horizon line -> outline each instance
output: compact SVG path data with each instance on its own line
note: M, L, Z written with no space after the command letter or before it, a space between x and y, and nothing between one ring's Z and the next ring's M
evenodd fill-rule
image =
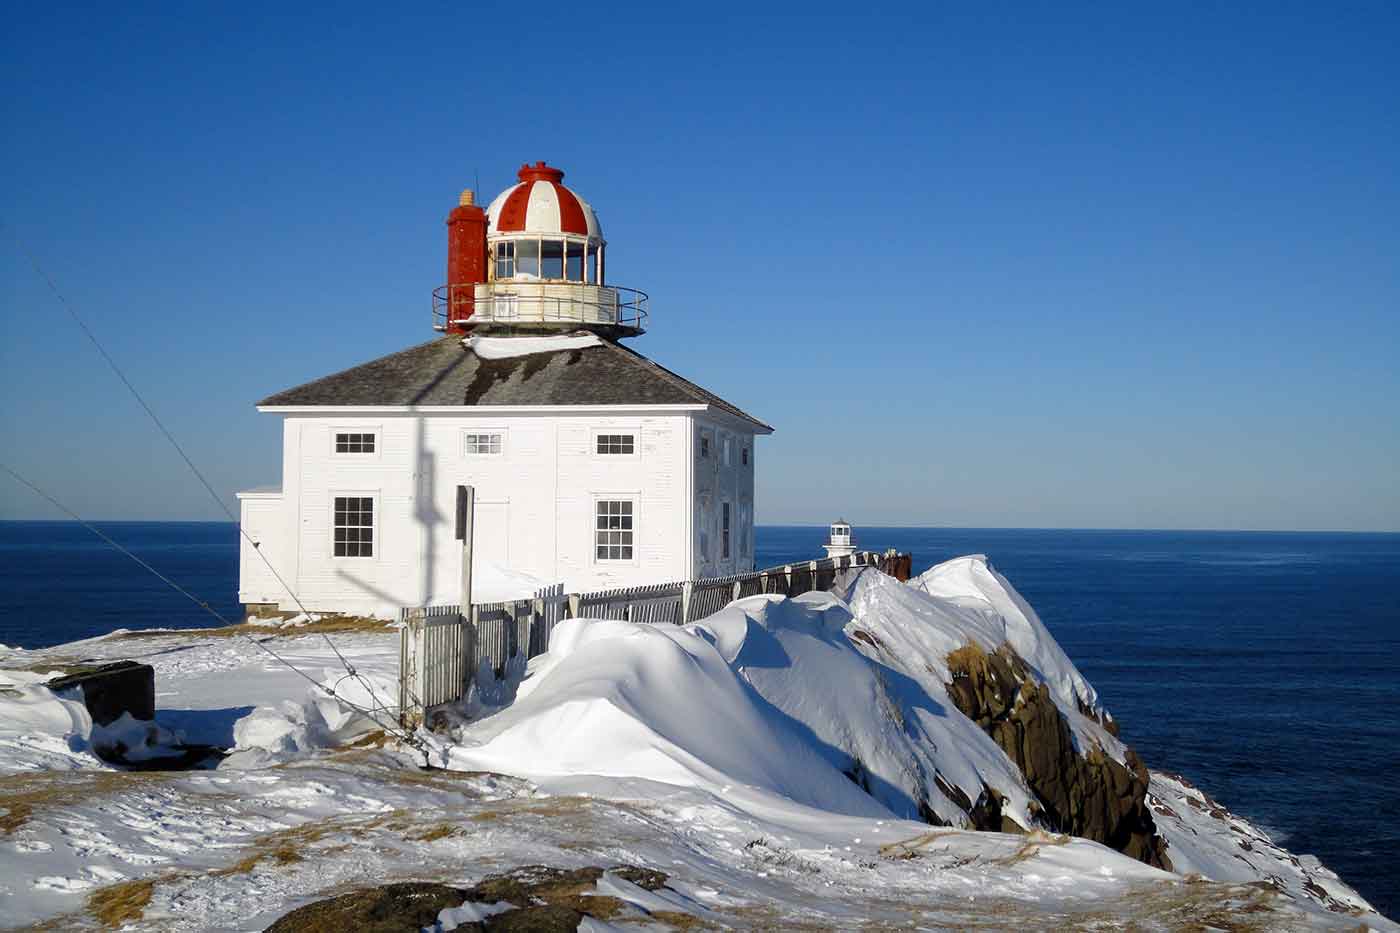
M872 524L864 525L852 523L855 530L877 529L972 531L1053 531L1076 532L1152 532L1156 533L1249 534L1400 535L1400 529L1388 530L1234 528L1094 526L1028 526L1012 525ZM99 519L85 519L92 523L119 524L176 524L237 525L237 522L215 519L141 519ZM754 528L802 528L823 529L831 522L755 522ZM17 518L0 518L0 524L67 524L81 526L81 522L71 519Z

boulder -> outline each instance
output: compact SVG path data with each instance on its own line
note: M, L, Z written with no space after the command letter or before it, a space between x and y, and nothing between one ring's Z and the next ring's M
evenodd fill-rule
M458 930L496 933L572 933L587 916L605 922L620 915L637 914L634 920L645 917L617 898L591 894L606 870L648 891L664 888L668 876L661 872L624 864L608 869L597 867L562 869L528 864L487 878L467 889L426 882L405 882L364 889L307 905L287 914L268 927L266 933L383 933L432 927L443 909L461 907L465 902L492 905L504 902L516 907L481 921L460 924Z

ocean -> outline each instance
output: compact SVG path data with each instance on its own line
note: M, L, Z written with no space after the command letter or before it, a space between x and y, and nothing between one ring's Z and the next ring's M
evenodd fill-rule
M1298 854L1313 853L1390 917L1400 916L1400 873L1393 868L1400 832L1400 534L1352 534L889 528L858 527L859 544L872 549L892 547L913 553L916 570L961 554L983 553L1026 597L1122 725L1122 735L1150 767L1183 774ZM0 521L0 643L34 648L98 635L117 627L200 627L216 620L74 523ZM237 533L233 525L218 523L103 523L102 529L230 619L236 618ZM825 528L759 526L755 548L761 567L818 556Z

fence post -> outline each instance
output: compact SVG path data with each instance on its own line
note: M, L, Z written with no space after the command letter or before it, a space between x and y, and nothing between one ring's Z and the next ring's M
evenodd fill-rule
M576 619L579 618L580 602L580 594L569 594L567 598L568 614L568 618Z
M405 614L405 627L401 630L400 653L400 690L401 696L400 721L405 728L415 729L422 723L424 714L425 678L424 662L426 658L425 629L421 612L409 611Z
M740 597L742 587L742 583L740 580L736 580L733 585L732 590L732 597L731 601L737 601Z
M681 623L685 624L691 621L690 616L690 609L694 583L694 580L686 580L683 584L681 599Z

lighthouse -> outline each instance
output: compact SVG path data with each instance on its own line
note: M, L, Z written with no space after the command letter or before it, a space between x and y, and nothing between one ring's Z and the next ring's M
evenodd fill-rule
M544 335L585 330L616 340L638 335L645 330L648 296L639 290L606 282L606 242L593 207L563 182L565 172L542 161L520 167L516 184L501 192L485 209L476 205L474 192L466 190L448 218L447 282L434 291L434 328L451 334L514 335Z
M823 546L829 558L848 556L854 553L856 548L850 524L844 518L830 524L829 539Z
M609 247L593 206L564 182L564 170L539 160L519 167L516 181L482 207L474 191L462 191L446 213L446 281L431 283L433 339L268 396L257 410L282 418L281 484L240 492L244 544L240 559L240 600L253 611L292 610L283 580L310 610L365 614L456 602L461 598L460 543L455 540L456 488L474 487L472 593L517 598L488 584L522 578L579 592L736 574L753 569L756 440L774 429L736 405L624 345L649 327L648 295L610 281ZM656 231L655 236L684 237L682 229Z

